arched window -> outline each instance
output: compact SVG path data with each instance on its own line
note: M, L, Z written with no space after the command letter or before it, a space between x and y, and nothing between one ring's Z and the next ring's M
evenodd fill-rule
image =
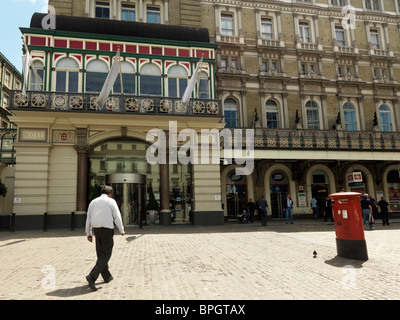
M79 67L78 63L74 59L70 58L63 58L57 62L56 67L56 92L78 92Z
M308 101L306 104L306 113L307 125L307 129L314 129L319 130L320 128L319 105L315 102L313 101Z
M225 122L227 127L237 127L238 125L238 108L237 103L234 99L230 98L227 98L224 102L224 112Z
M266 124L267 128L278 128L278 124L279 120L278 121L279 115L278 110L278 106L276 102L272 100L268 100L266 103Z
M148 63L141 68L140 77L140 95L156 95L161 96L162 91L161 80L161 72L159 68L154 64Z
M109 70L109 69L107 65L104 61L100 60L93 60L88 63L86 70L86 92L99 92L101 91L108 74Z
M208 99L210 98L209 89L209 78L207 73L206 72L202 72L200 73L199 90L199 98L202 99Z
M134 66L131 63L124 61L122 62L121 63L121 69L124 93L131 94L135 94L136 92L136 74ZM114 94L120 94L121 92L121 85L120 76L118 76L115 82L113 92L114 90Z
M168 96L171 97L182 97L184 93L188 83L188 74L185 68L181 66L177 65L171 67L168 71Z
M36 71L36 76L32 70L30 72L30 76L29 80L30 86L30 90L34 91L38 91L41 89L43 90L44 69L44 64L40 61L37 60L33 62L33 65Z
M382 104L379 108L379 114L380 118L381 130L383 132L392 132L392 124L391 109L388 105Z
M355 131L357 130L356 111L355 107L350 103L349 104L348 102L343 105L344 116L345 126L345 130L350 131Z

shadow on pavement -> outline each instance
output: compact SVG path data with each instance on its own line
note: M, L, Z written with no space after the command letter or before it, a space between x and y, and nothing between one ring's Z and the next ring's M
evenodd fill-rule
M326 259L325 263L334 267L342 268L348 266L350 266L356 268L360 268L364 267L361 265L367 261L349 259L343 258L339 256L335 256L333 259L327 260Z
M89 294L94 292L89 288L88 284L72 288L60 289L46 293L47 296L64 297L62 298L72 297ZM102 287L98 287L99 290Z

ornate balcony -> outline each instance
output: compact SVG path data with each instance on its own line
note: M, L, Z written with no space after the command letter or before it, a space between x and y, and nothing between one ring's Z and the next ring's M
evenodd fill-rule
M400 133L396 132L386 133L381 132L324 130L284 129L255 129L254 148L261 150L291 150L295 151L299 150L322 151L377 151L382 152L386 151L395 152L400 152ZM242 144L244 150L246 147L246 139L245 141L246 128L229 128L232 130L237 129L241 129L243 135ZM236 145L233 137L232 139L232 145Z
M180 98L174 98L155 96L114 95L110 95L106 105L101 108L98 107L95 102L99 94L48 92L28 91L25 97L20 91L12 91L10 97L10 105L8 110L34 110L68 112L87 112L108 113L149 114L183 116L195 116L222 117L222 105L220 100L203 99L191 99L187 105L183 106Z

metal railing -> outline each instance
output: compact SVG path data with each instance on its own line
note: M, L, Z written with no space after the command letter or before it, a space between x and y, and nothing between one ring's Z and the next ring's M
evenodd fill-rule
M11 91L9 110L34 110L76 112L108 112L138 114L157 114L191 116L209 116L222 117L222 104L220 100L204 99L191 99L188 104L182 106L180 98L175 98L155 96L116 95L111 95L105 105L101 108L97 106L96 101L98 94L80 93L46 92L28 91L24 97L20 90L19 91Z
M342 151L383 151L400 152L400 132L353 131L331 130L286 129L255 129L254 140L254 148L266 150L283 150ZM242 135L242 147L246 148L246 141L245 136L247 128L228 128L232 130L237 129L241 129ZM232 134L232 145L235 145L234 134Z

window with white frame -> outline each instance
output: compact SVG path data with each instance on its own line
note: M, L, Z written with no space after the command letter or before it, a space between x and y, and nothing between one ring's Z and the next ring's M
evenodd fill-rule
M70 58L62 58L57 62L56 67L56 92L78 92L79 70L79 65L74 59Z
M330 2L332 6L340 6L342 7L348 5L348 0L331 0Z
M382 8L381 4L381 0L364 0L364 3L365 9L372 10L379 10L379 12Z
M4 82L6 86L10 88L11 86L11 73L9 73L6 69L5 73Z
M110 3L105 1L96 1L95 4L95 17L98 18L102 18L109 19L110 17Z
M224 102L224 119L227 127L238 127L238 106L237 101L231 98L227 98Z
M311 42L310 31L309 23L307 22L299 22L299 33L300 41L304 43L309 43Z
M356 109L352 103L346 102L343 106L345 130L350 131L357 131L357 124Z
M379 114L381 129L382 132L391 132L393 131L392 118L392 112L391 108L387 105L386 104L382 104L379 108Z
M30 72L29 76L30 82L29 80L30 86L30 90L34 91L38 91L43 88L44 70L44 66L42 62L37 60L33 62L33 66L36 72L36 74L32 69Z
M266 127L270 129L274 129L279 127L279 112L277 103L273 100L268 100L266 103Z
M124 94L135 94L136 92L136 74L134 66L129 62L125 61L122 61L121 63L122 85ZM113 91L116 95L122 92L121 83L121 78L119 75L116 80L114 86Z
M379 29L371 28L370 29L370 40L372 47L372 48L376 49L380 49L381 47L379 33Z
M229 13L222 13L221 16L221 34L227 36L234 36L235 32L234 27L234 19L233 14Z
M269 18L263 17L265 18L261 18L261 37L264 39L274 39L273 28L273 22L271 18Z
M121 20L130 21L136 21L136 9L135 4L130 4L122 3L121 6Z
M388 63L385 61L378 61L380 60L373 62L372 67L373 65L373 75L374 79L380 80L384 78L390 79L391 81L390 69Z
M171 67L168 71L168 96L171 97L182 97L187 86L188 80L188 73L187 71L184 67L177 65Z
M340 58L337 62L337 72L339 77L345 77L349 75L355 77L357 76L355 70L355 65L357 62L352 59L344 58Z
M147 63L141 68L140 75L140 95L154 95L161 96L162 92L161 72L160 68L156 65L152 63Z
M146 11L146 21L149 23L161 23L161 12L160 7L151 5L148 5Z
M320 121L319 108L318 104L314 101L308 101L305 106L306 113L307 129L311 129L318 130L320 129Z
M345 32L342 26L340 26L336 25L335 28L336 42L338 46L346 46Z
M210 92L209 85L209 77L207 73L203 71L200 74L199 89L198 87L199 93L199 98L202 99L209 99L210 97L210 95L209 90Z
M86 71L86 92L99 92L101 91L108 74L109 70L109 68L105 62L99 59L94 59L96 60L92 60L87 64Z

